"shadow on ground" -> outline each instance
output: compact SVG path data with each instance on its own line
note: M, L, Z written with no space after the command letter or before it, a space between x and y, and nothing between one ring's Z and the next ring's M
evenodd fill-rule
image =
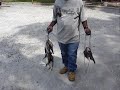
M120 15L120 12L119 7L102 7L90 6L85 6L90 9L95 10L96 8L103 12L111 14Z
M81 49L79 49L78 62L78 69L76 73L77 74L76 81L74 82L69 82L67 78L67 74L61 76L58 72L59 70L62 66L60 52L55 36L54 37L51 33L51 38L54 44L55 58L54 68L53 71L49 71L44 65L42 61L41 61L44 56L44 51L45 37L46 33L45 31L48 24L48 22L44 23L36 23L28 25L17 27L20 31L13 35L9 37L3 38L0 42L0 73L0 83L2 83L1 87L1 90L119 90L120 80L120 76L118 75L120 70L120 60L119 62L120 57L119 44L119 40L120 32L115 30L118 30L119 26L118 25L114 25L114 22L119 18L112 18L109 20L102 20L93 18L89 18L90 26L92 29L92 48L97 64L93 66L93 63L90 63L90 65L89 69L87 73L85 71L86 67L84 65L81 51L83 50L84 42L84 36L82 31L81 38ZM111 29L107 30L106 29L110 26L107 26L111 24L112 24ZM104 22L102 24L98 24L102 22Z

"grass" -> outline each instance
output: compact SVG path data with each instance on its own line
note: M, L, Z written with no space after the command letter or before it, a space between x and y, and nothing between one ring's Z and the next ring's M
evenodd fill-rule
M45 3L54 3L55 0L33 0L34 1L36 2ZM33 1L32 0L4 0L4 1L9 2L31 2Z

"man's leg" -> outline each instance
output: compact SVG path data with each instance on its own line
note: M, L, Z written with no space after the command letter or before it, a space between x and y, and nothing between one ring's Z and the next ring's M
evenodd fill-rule
M74 81L75 79L75 72L77 68L76 60L77 58L77 52L79 44L79 42L75 43L71 43L67 45L68 47L68 54L67 52L68 56L68 67L69 73L68 74L68 78L70 81Z
M62 43L59 43L59 45L61 52L63 64L67 67L68 67L67 52L67 45Z
M67 66L68 68L68 64L67 53L67 45L62 43L59 43L59 45L61 52L62 57L62 61L65 67L60 70L60 74L63 74L67 72L68 71Z
M79 42L75 43L72 43L68 44L68 67L69 71L75 72L74 71L76 70L77 66L76 62L77 56L77 52L79 44Z

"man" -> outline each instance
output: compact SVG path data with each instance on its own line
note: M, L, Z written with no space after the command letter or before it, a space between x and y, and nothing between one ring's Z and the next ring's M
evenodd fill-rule
M82 0L56 0L54 5L53 12L53 19L51 23L50 24L47 29L49 34L53 29L53 27L56 23L57 25L57 37L59 45L61 51L62 59L64 66L60 71L59 73L62 74L66 74L64 73L68 72L68 78L70 81L74 81L75 79L75 72L77 68L76 60L77 58L77 52L79 44L79 28L78 30L79 26L79 19L82 23L83 27L86 34L86 35L90 35L91 34L91 30L89 29L87 24L87 20L85 16L84 8ZM78 17L77 19L77 16L80 16L80 18Z

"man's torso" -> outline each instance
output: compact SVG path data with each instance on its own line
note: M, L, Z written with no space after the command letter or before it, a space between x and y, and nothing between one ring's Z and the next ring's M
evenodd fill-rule
M55 5L56 11L57 13L61 13L61 16L57 16L57 27L58 41L62 43L70 43L79 42L79 38L78 23L78 17L76 20L75 18L78 14L80 12L80 8L82 4L80 1L81 0L67 0L69 1L61 0L56 0Z

